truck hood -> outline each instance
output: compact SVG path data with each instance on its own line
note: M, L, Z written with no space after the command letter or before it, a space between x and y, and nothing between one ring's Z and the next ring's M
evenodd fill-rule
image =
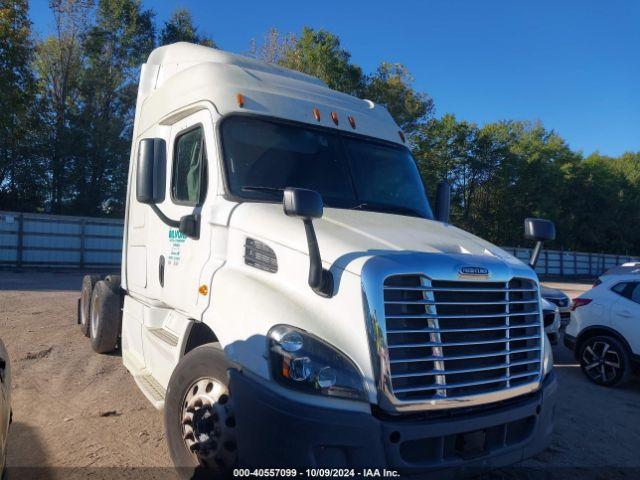
M325 208L323 217L314 221L317 236L323 262L326 268L341 268L359 276L366 260L375 255L406 251L430 253L465 254L478 257L487 256L494 261L498 259L521 268L523 264L519 260L497 247L475 236L453 226L436 221L407 216L357 210ZM251 236L308 254L306 238L302 221L285 215L281 205L264 203L242 203L235 208L230 219L230 227L242 231Z

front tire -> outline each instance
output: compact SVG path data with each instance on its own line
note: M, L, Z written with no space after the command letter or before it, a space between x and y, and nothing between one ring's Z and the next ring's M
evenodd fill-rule
M91 300L90 335L91 344L93 349L96 353L109 353L116 349L119 337L122 299L119 290L115 289L110 283L102 280L96 283L93 292Z
M181 477L185 479L200 478L229 478L238 459L235 426L235 419L232 399L229 389L229 379L227 371L230 365L218 343L200 346L190 352L179 362L170 379L165 400L164 416L166 436L171 457Z
M599 385L609 387L619 386L627 381L631 372L631 361L629 353L625 345L616 338L606 335L601 336L596 336L588 339L580 345L579 357L581 368L584 373L590 381Z
M93 291L96 283L101 280L99 275L84 275L82 282L82 286L79 309L79 317L78 321L82 333L89 338L91 300Z

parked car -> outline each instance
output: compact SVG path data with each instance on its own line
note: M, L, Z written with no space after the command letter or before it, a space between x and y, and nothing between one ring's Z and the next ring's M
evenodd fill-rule
M8 354L2 340L0 340L0 478L5 478L4 474L6 451L6 443L8 435L9 426L11 422L11 369Z
M603 273L596 281L594 285L595 286L599 285L602 281L602 278L606 276L627 275L631 274L640 275L640 262L628 262L621 265L611 268Z
M565 293L560 290L553 288L541 285L541 295L544 299L558 307L560 319L560 324L561 328L565 328L570 319L570 314L571 300Z
M542 307L544 328L551 344L555 346L558 342L559 332L561 322L559 308L555 305L544 298L541 299Z
M634 273L625 275L606 275L600 278L601 283L573 300L571 318L564 337L564 344L573 351L587 377L596 384L607 386L615 386L623 383L640 364L640 276Z

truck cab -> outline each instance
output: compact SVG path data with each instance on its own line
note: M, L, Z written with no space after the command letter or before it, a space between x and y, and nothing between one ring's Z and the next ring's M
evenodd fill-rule
M432 207L403 133L383 106L334 91L314 77L206 47L180 43L155 49L141 71L129 171L121 278L88 281L89 297L79 310L97 352L120 347L124 364L146 396L164 415L167 440L174 464L187 469L206 468L221 477L237 467L298 467L385 468L408 474L511 464L543 450L551 439L556 385L550 347L543 330L538 278L531 268L497 247L448 223L445 205Z

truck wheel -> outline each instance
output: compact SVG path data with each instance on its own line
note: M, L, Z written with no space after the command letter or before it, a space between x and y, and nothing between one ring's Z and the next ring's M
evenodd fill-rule
M233 404L228 385L229 381L227 371L230 365L219 345L215 343L198 347L190 352L179 362L170 379L166 395L164 412L166 436L171 457L181 477L186 479L199 478L227 478L237 464L237 448Z
M82 287L80 301L79 314L78 323L83 334L87 337L89 337L89 332L91 301L93 290L95 285L100 279L100 275L84 275L82 282Z
M114 288L119 289L121 285L121 279L120 275L114 274L110 274L112 275L108 275L105 277L105 281L109 282L112 286Z
M91 300L90 333L91 344L94 351L98 353L107 353L112 352L116 348L118 340L120 326L121 306L121 296L118 290L113 288L107 281L100 281L95 284Z
M630 356L625 346L617 339L613 337L604 335L605 336L597 336L587 339L580 347L579 359L582 370L591 381L599 385L610 387L621 385L629 378L631 371Z

